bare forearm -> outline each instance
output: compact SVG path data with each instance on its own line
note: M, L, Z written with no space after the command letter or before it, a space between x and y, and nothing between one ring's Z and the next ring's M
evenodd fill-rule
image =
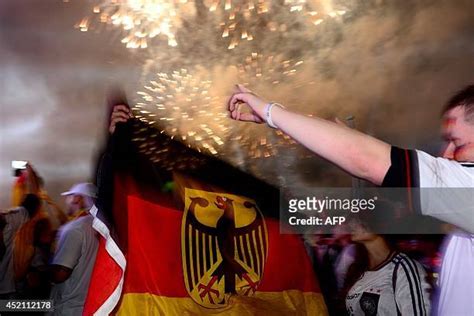
M53 265L48 268L49 276L50 281L56 284L61 283L67 280L70 276L73 270L59 265Z
M284 132L321 157L333 163L354 176L365 179L377 185L381 184L386 173L390 165L390 145L384 142L370 136L357 131L323 119L317 118L312 118L291 112L275 106L272 110L272 117L275 124Z

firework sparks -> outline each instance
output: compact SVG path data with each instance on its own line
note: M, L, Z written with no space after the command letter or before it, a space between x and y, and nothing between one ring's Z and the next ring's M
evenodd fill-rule
M305 56L301 52L308 48L306 43L304 47L287 45L292 51L271 45L282 38L303 34L301 27L315 33L310 24L303 23L309 18L315 26L326 19L341 17L347 11L334 9L330 0L287 0L278 4L268 0L210 0L212 4L207 3L210 12L216 12L215 16L194 21L183 25L179 38L188 38L178 50L164 49L154 46L151 50L149 69L158 67L161 71L150 76L150 72L144 70L145 85L138 93L140 99L133 108L135 116L162 134L205 153L225 157L232 150L237 150L242 158L237 164L241 164L247 158L266 158L276 155L281 148L288 148L296 143L281 131L267 129L262 126L248 124L244 125L229 121L225 109L225 96L217 94L222 88L219 83L222 77L211 69L230 70L235 76L233 80L251 87L256 91L281 90L287 87L302 87L309 84L308 80L300 80L299 71L304 61L282 56ZM160 0L109 0L94 8L95 15L99 15L101 22L121 26L128 34L123 41L130 48L148 47L146 40L160 34L167 36L170 46L176 45L175 32L180 20L178 16L186 11L177 11L180 5L189 4L194 7L197 3L177 0L165 4ZM208 36L216 27L216 18L221 21L222 37L229 41L228 49L233 49L243 42L268 34L259 42L228 53L219 39ZM91 26L90 20L85 19L77 27L86 32ZM149 156L158 149L152 145L144 145L143 151ZM257 53L245 54L253 50L273 52L267 55ZM181 36L185 29L193 30L192 35ZM207 43L206 50L198 49L203 42ZM207 31L194 31L193 25ZM168 72L168 69L177 69L185 67L191 70L182 69ZM156 25L162 27L157 31L152 31ZM257 47L264 46L265 51ZM163 153L155 153L158 157ZM298 14L297 20L293 14Z
M169 46L174 47L178 45L176 34L183 21L196 16L196 3L188 0L96 0L92 10L93 15L82 19L75 27L84 32L93 28L95 21L118 28L125 36L120 40L128 49L149 48L153 39L158 38L166 39ZM252 41L266 30L283 32L287 32L287 24L276 22L275 16L281 9L280 5L270 0L210 0L209 11L219 15L221 21L219 25L222 38L228 41L227 49L232 50L244 41ZM318 25L329 18L333 19L342 16L348 11L344 8L334 9L333 5L331 0L284 0L284 8L288 8L291 13L295 12L303 16L314 25Z
M262 16L268 13L271 2L267 0L213 0L209 8L209 12L214 12L222 14L223 20L220 25L222 29L222 38L228 38L230 42L229 43L228 49L234 49L242 41L252 41L256 35L252 31L253 26L256 22L260 22Z
M168 171L187 170L195 169L200 166L205 162L203 158L196 155L191 155L185 146L178 142L174 142L168 137L166 137L154 129L144 127L140 124L135 124L133 131L134 132L132 140L134 142L138 145L139 152L149 157L152 162L159 164L160 168Z
M255 52L244 58L244 62L237 66L240 79L245 84L254 87L262 83L276 85L281 83L290 77L296 74L298 68L303 64L303 60L295 61L291 59L286 59L281 56L275 56L271 55L266 57L262 54L256 53Z
M244 59L243 63L237 65L239 81L249 86L256 87L264 85L277 86L286 82L290 81L297 72L298 68L303 65L303 61L296 61L273 55L267 56L257 53L253 53ZM279 130L269 130L257 125L246 126L245 133L239 133L239 136L230 138L233 141L237 141L248 150L250 158L267 158L278 154L278 147L283 146L287 147L295 144L294 140Z
M296 144L290 137L278 130L271 130L259 125L243 125L230 121L225 110L225 96L216 95L214 91L219 91L217 83L218 79L211 76L208 70L198 67L191 72L185 69L164 73L158 73L148 80L143 90L138 92L141 99L134 107L135 116L150 125L158 128L163 133L200 151L216 155L226 154L230 144L239 144L240 148L248 158L268 158L278 153L278 148ZM298 70L303 64L302 60L286 59L279 55L275 56L267 56L257 53L253 53L243 59L242 63L229 68L229 72L235 74L239 82L253 87L274 86L297 82L294 78Z
M169 46L177 46L177 42L175 37L175 33L180 24L180 19L189 15L193 15L194 6L185 0L173 0L169 1L161 0L102 0L93 7L93 15L102 23L120 28L125 34L121 41L128 48L148 48L150 40L159 37L166 38ZM81 20L75 27L83 31L88 31L94 18L88 17Z
M134 108L137 118L141 119L151 125L155 125L164 133L168 134L172 139L177 137L181 141L201 151L205 151L214 155L219 154L219 149L224 143L224 138L229 129L226 125L227 117L222 99L211 94L212 81L191 75L185 68L171 73L160 73L144 87L144 91L137 92L142 98L142 102L138 102Z
M290 8L290 12L299 12L305 16L311 24L316 25L316 26L322 23L327 19L330 18L332 19L340 17L347 13L347 9L343 8L335 9L332 3L332 1L328 0L284 0L284 4Z
M251 41L256 37L259 30L266 29L273 32L278 31L285 33L287 30L285 23L277 23L274 16L278 11L279 5L269 0L212 0L209 11L221 14L223 22L220 24L222 31L222 38L229 40L228 50L231 50L238 46L242 41ZM319 25L329 18L333 19L344 15L348 11L345 9L335 9L331 0L284 0L284 7L289 8L289 12L296 12L303 15L312 25Z

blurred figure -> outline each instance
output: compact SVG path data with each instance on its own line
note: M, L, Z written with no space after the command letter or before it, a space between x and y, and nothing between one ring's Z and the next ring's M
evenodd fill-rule
M21 203L26 195L27 194L34 194L39 197L42 202L41 209L48 215L52 228L57 229L62 224L66 222L67 218L61 209L49 196L45 188L44 180L33 167L31 163L27 162L24 169L14 169L14 176L17 178L14 183L12 189L12 203L13 207L18 207Z
M346 278L347 272L349 268L355 260L356 252L356 247L351 241L351 236L348 234L340 234L335 236L336 242L341 248L338 256L335 261L334 266L334 272L336 277L337 287L338 292L342 290Z
M16 207L20 206L24 199L26 195L30 193L39 196L40 187L42 183L42 179L38 175L30 163L27 163L23 169L14 169L14 175L16 178L12 188L12 207Z
M62 193L65 195L69 206L68 215L73 219L61 228L58 234L57 250L56 249L50 270L51 275L51 279L54 283L51 295L54 305L54 315L82 315L83 307L87 294L91 276L94 265L99 242L99 238L96 231L92 227L93 217L89 212L90 208L94 205L94 199L96 195L96 189L94 185L89 183L81 183L73 186L69 191Z
M1 262L4 256L6 251L6 247L4 241L4 237L3 232L6 225L7 224L6 221L3 216L0 216L0 262Z
M94 184L90 183L79 183L72 186L70 190L62 193L61 195L66 197L66 203L68 206L67 212L68 220L69 221L73 220L82 216L87 215L89 210L94 204L94 200L97 196L97 190Z
M34 214L30 213L30 218L20 228L15 235L13 249L13 263L17 292L19 298L47 298L50 287L47 277L46 270L50 257L50 251L53 238L53 233L48 214L43 210L40 201L40 206Z
M16 207L20 206L25 194L26 194L26 183L27 173L25 169L15 169L14 172L14 177L16 178L13 184L12 189L12 204L11 202L12 207Z
M27 257L31 254L30 249L15 249L14 244L16 244L17 238L16 239L17 233L23 226L26 223L37 215L40 209L41 203L39 198L33 194L27 194L25 197L23 202L20 207L2 212L0 216L5 225L2 230L3 240L5 247L4 255L0 263L0 297L3 299L14 298L17 291L17 287L15 283L15 271L14 266L18 265L20 271L23 267L18 261L14 265L14 257L18 259L22 257L18 251L26 251L29 253L24 256L26 264L28 263Z
M315 235L313 247L314 251L314 259L313 266L318 276L320 283L321 291L323 295L330 315L337 315L337 306L336 302L337 296L337 286L336 277L334 269L335 262L340 253L340 247L331 236L323 235Z

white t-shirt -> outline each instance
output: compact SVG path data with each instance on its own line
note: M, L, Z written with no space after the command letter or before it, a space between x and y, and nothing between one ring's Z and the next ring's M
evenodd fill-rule
M446 237L444 250L443 261L441 268L439 281L440 287L438 295L438 316L470 316L474 315L474 236L461 231L458 231Z
M390 259L383 263L375 270L366 271L361 277L352 287L349 291L346 297L346 307L349 315L359 316L386 315L429 315L430 311L429 285L426 280L426 273L422 265L402 253L397 253Z
M444 252L443 262L440 277L440 292L438 296L438 316L474 316L474 163L462 163L442 158L437 158L421 151L407 150L392 147L391 158L391 165L382 185L392 187L412 187L420 189L413 192L413 209L418 211L422 214L434 217L459 227L460 231L448 237Z
M54 315L82 315L83 308L87 294L91 276L95 262L99 241L97 233L92 227L93 218L90 214L69 222L60 229L57 247L52 264L59 265L72 269L72 273L66 281L54 285L52 289L51 297L54 307Z

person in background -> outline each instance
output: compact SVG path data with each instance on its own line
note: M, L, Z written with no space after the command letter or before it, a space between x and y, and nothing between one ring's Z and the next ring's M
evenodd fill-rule
M92 226L94 217L88 212L94 203L94 198L96 195L96 189L94 185L89 183L81 183L73 186L69 191L63 193L67 198L69 206L69 214L73 219L63 226L58 233L58 239L56 248L50 269L50 279L54 284L51 293L51 298L54 304L54 315L82 315L84 303L86 298L91 276L93 270L99 242L99 237Z
M94 184L90 183L79 183L74 185L67 191L62 193L61 195L66 197L66 203L68 207L67 211L68 221L70 221L85 215L87 215L92 206L94 205L95 199L97 196L97 190Z
M352 230L351 239L357 245L355 259L347 272L342 296L345 300L346 310L349 315L418 315L425 316L430 315L431 305L430 300L431 286L428 282L426 271L422 265L396 249L396 236L382 234L398 223L395 209L391 204L384 201L377 201L377 207L374 211L358 213L358 218L350 223Z
M4 234L3 234L5 226L7 225L7 223L3 216L0 216L0 262L1 262L6 252L6 248L4 240Z
M18 169L14 170L14 175L16 179L12 187L12 208L20 206L24 199L27 194L34 194L39 196L39 191L43 180L39 176L36 171L30 163L26 163L25 169Z
M334 266L334 272L336 277L337 287L338 292L342 290L346 278L347 272L349 268L355 259L356 246L351 242L351 238L350 234L343 233L335 235L336 243L342 248L335 261Z
M41 202L40 206L34 214L30 214L29 219L19 228L14 237L13 254L13 268L15 276L16 287L18 298L32 299L33 298L47 298L50 287L46 272L46 268L50 259L50 252L53 239L53 232L48 214L42 209Z
M15 249L17 232L23 227L23 225L36 216L40 210L41 204L40 200L35 194L27 194L19 207L2 212L0 216L5 225L2 231L5 248L5 252L1 261L0 262L0 297L3 299L15 298L17 287L15 279L14 257L19 258L22 254L19 252L26 249ZM31 253L30 249L28 249L28 253L25 253L25 260ZM26 260L26 265L28 266L30 260ZM19 264L18 260L15 264Z
M48 194L45 188L45 184L43 179L38 173L29 161L24 168L26 169L14 169L14 175L16 178L12 188L12 203L13 207L18 207L23 200L26 194L34 194L38 196L42 202L42 210L48 215L52 228L55 230L61 225L67 221L67 217L61 209Z

